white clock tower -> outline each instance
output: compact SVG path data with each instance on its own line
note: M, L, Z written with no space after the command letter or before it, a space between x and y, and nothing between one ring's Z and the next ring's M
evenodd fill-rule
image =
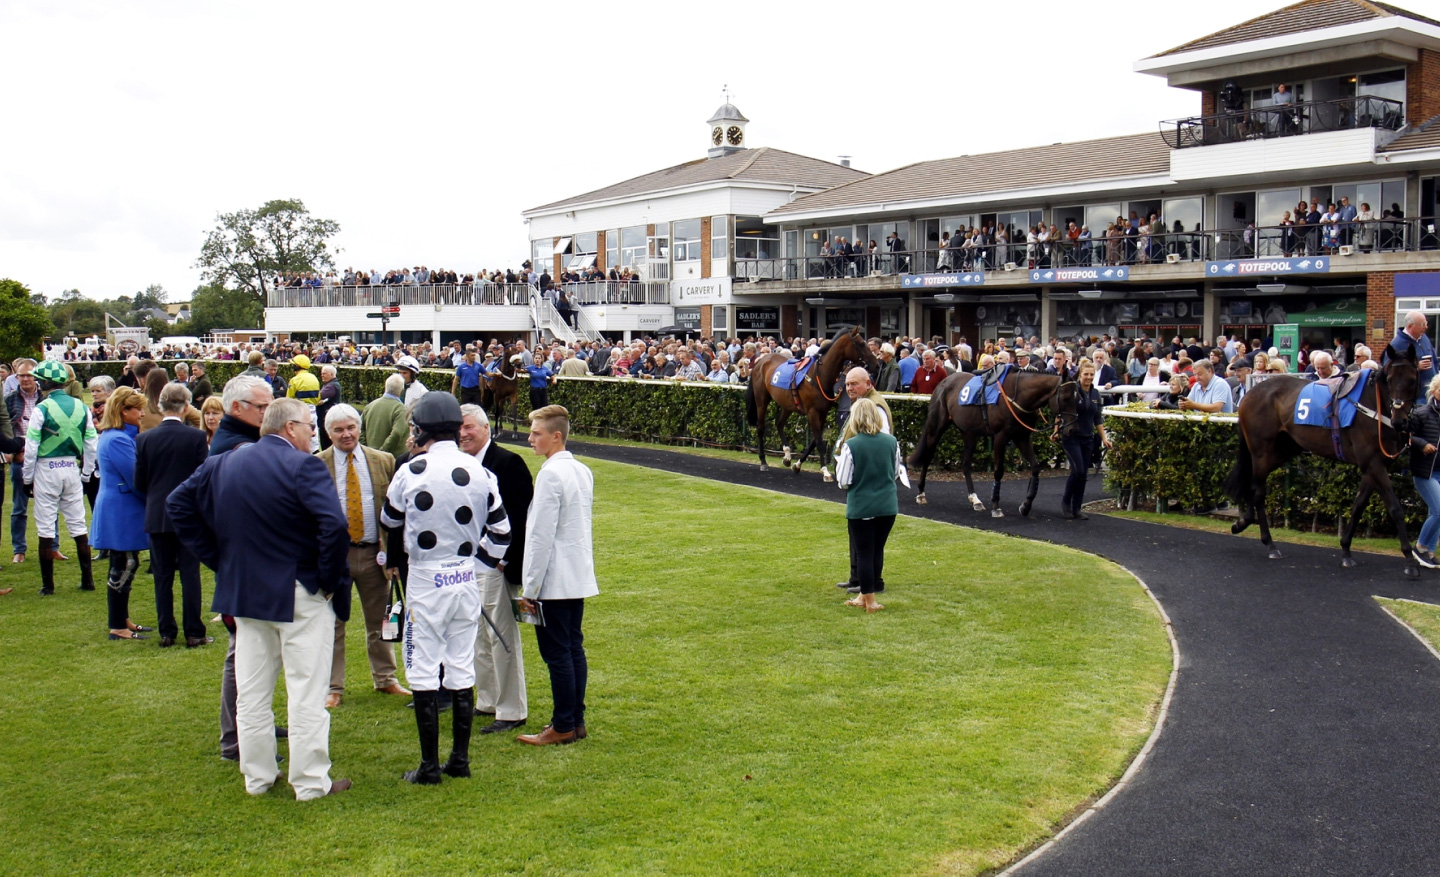
M712 116L707 122L710 142L708 158L718 158L745 149L745 128L749 120L732 104L727 100Z

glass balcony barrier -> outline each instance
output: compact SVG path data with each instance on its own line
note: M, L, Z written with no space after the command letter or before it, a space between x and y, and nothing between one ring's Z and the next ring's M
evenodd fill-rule
M1213 114L1161 121L1159 129L1168 146L1175 149L1365 128L1378 128L1397 131L1405 124L1403 102L1378 97L1357 96L1333 100L1303 102L1259 107L1235 107Z

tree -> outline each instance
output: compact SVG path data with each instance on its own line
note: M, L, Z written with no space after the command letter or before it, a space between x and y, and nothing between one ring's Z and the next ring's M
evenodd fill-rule
M42 340L55 332L45 308L31 302L31 290L19 282L9 278L0 280L0 326L5 326L5 331L0 333L0 361L9 362L20 356L35 356L42 351Z
M299 199L269 201L257 210L246 209L217 215L217 226L208 233L194 267L199 268L208 284L245 292L263 308L274 277L283 274L317 271L334 265L328 240L341 230L337 222L312 216Z
M161 284L151 284L144 292L136 293L131 302L131 308L136 311L149 308L165 309L168 295Z
M93 334L103 335L106 327L105 322L106 307L104 303L82 298L62 298L49 307L49 316L58 333L62 335L74 334L81 337Z
M217 329L252 329L260 327L263 321L263 305L247 290L231 289L219 284L199 286L192 294L190 328L188 334L203 336Z

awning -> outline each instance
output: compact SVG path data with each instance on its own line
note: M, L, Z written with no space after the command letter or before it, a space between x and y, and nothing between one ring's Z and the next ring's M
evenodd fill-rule
M554 246L552 253L552 255L563 255L569 247L572 239L569 237L563 237L558 240Z
M587 269L596 262L597 254L581 254L573 257L567 266L567 270L572 271L579 271Z
M1365 302L1357 299L1347 299L1306 311L1287 311L1287 320L1302 327L1363 327L1366 323L1366 309Z

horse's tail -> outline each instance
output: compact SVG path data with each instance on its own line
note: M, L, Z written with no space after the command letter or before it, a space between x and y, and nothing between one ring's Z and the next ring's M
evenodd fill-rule
M917 440L914 451L907 460L908 464L917 468L927 468L938 449L939 440L949 422L949 416L943 388L937 386L928 408L925 423Z
M745 405L746 419L748 424L753 427L758 425L758 415L757 402L753 380L747 383L745 394Z
M1254 478L1253 460L1243 428L1239 430L1239 444L1236 462L1228 476L1224 487L1226 494L1238 503L1244 510L1248 510Z

